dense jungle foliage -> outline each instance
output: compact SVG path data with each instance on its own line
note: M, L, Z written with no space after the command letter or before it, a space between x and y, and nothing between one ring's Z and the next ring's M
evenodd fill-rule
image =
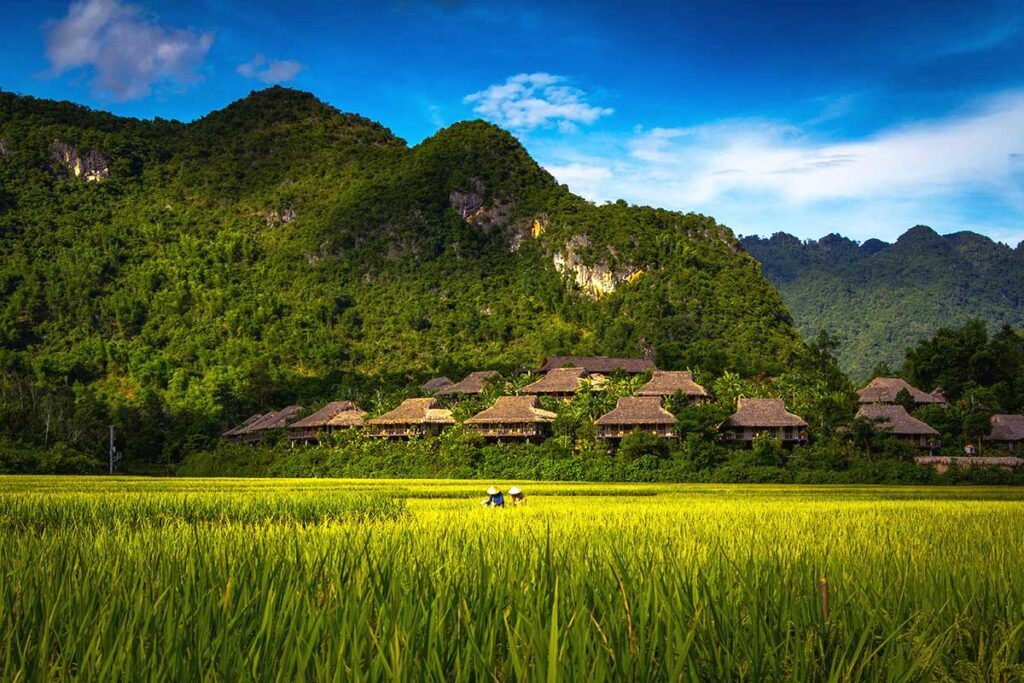
M253 413L297 402L309 407L343 397L373 409L413 393L419 382L437 373L457 377L472 369L533 367L551 353L652 354L663 369L693 367L717 376L777 375L809 356L779 296L727 229L708 217L616 203L595 207L557 184L507 132L480 121L455 124L412 148L378 123L328 107L309 94L276 87L259 92L192 123L124 119L74 105L0 93L0 451L23 461L8 468L77 469L103 459L108 423L116 426L125 469L178 462L182 454L211 447L220 431ZM586 285L595 282L615 285L612 292L596 298Z
M1018 329L1024 325L1024 245L1013 249L970 231L941 236L925 226L916 226L890 245L874 239L861 244L834 234L815 241L803 241L782 232L768 238L746 237L741 240L743 247L763 265L763 274L779 289L801 332L810 336L825 328L841 342L840 363L856 381L866 378L877 362L898 366L907 348L937 333L940 328L959 325L978 317L997 327L1008 324Z

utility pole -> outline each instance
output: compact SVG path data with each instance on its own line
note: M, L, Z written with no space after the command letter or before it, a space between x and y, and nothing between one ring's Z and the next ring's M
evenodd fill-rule
M113 425L109 425L109 447L108 451L109 467L109 474L113 476L115 463L121 459L121 453L119 453L115 447L114 443L115 434Z

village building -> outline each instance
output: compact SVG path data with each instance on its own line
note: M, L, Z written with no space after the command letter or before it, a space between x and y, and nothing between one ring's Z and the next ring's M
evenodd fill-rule
M238 441L239 433L243 430L271 413L258 413L253 415L241 424L227 430L221 434L222 438L229 441Z
M902 405L873 404L867 404L861 406L857 414L858 418L866 419L873 424L876 430L890 434L919 448L926 449L932 453L941 446L938 431L922 421L911 416Z
M635 396L647 396L668 397L680 394L690 403L696 405L705 405L710 399L710 395L705 388L695 382L691 371L670 371L654 370L650 380L635 392Z
M536 381L521 388L518 393L529 395L542 395L560 398L571 398L581 387L584 379L589 378L586 369L570 367L571 368L557 368L549 371Z
M1014 452L1024 449L1024 415L997 414L990 417L991 431L984 441L998 447Z
M498 377L497 371L490 370L473 372L468 375L461 381L442 388L436 392L435 396L473 396L482 394L487 383L494 378Z
M539 441L550 435L551 425L557 416L555 413L542 408L536 396L502 396L497 399L494 405L465 420L465 424L469 430L488 439Z
M674 438L676 434L676 417L663 407L659 396L640 396L636 397L620 397L612 410L598 418L595 422L598 438L609 439L620 439L634 431L646 432L662 438Z
M616 371L620 371L630 374L641 374L658 369L652 359L616 358L604 356L548 356L537 372L545 373L556 369L568 367L580 368L591 374L610 374Z
M879 403L884 404L895 404L901 391L905 391L909 394L915 405L946 405L946 400L940 393L937 395L929 394L912 386L903 379L890 377L876 377L858 392L859 402L863 404Z
M335 401L328 404L312 414L289 425L288 429L287 438L293 442L310 443L316 442L320 437L336 430L363 426L366 413L351 401Z
M413 398L404 400L396 409L366 421L365 433L369 436L402 439L418 436L436 436L446 427L453 425L455 421L450 410L442 408L435 398Z
M784 399L771 399L739 398L736 412L719 426L723 441L750 444L759 434L769 434L785 445L807 442L807 423L801 418L786 411Z
M420 386L420 390L426 393L432 393L454 384L452 380L445 376L438 376L429 380Z
M270 432L285 429L302 411L302 406L292 405L281 410L268 412L258 419L239 427L232 436L233 440L243 443L255 443L261 440Z

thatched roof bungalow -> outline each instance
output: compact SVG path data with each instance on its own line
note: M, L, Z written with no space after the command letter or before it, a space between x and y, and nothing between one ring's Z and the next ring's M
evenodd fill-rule
M494 405L467 419L465 423L470 430L486 438L500 440L540 440L551 434L551 425L557 416L555 413L542 408L536 396L502 396L497 399Z
M620 397L612 410L598 418L595 422L598 438L611 439L619 439L634 431L644 431L666 439L676 437L676 416L663 408L660 396L639 396L637 397Z
M588 372L582 368L557 368L549 371L538 380L520 389L520 394L533 395L544 395L559 398L569 398L579 390L584 379L588 377Z
M401 439L416 436L438 435L445 427L456 424L450 410L442 408L435 398L412 398L404 400L396 409L366 421L366 434L372 436Z
M249 424L238 429L234 435L235 440L245 443L254 443L260 440L269 432L286 428L302 411L302 406L292 405L278 411L273 411L265 414L259 419L254 421Z
M918 447L927 449L931 452L940 447L939 432L924 422L911 416L902 405L872 404L861 405L856 417L865 419L874 424L877 430L888 433L896 437L909 442Z
M808 425L802 418L786 411L784 399L771 399L739 398L737 411L721 424L719 429L726 441L749 444L760 434L770 434L785 445L793 444L807 441L806 429Z
M1024 415L997 414L990 417L991 427L991 433L983 440L998 446L1003 447L1012 452L1024 448Z
M452 380L445 376L438 376L429 380L420 386L420 390L425 393L429 393L438 391L454 384Z
M937 395L929 394L912 386L903 379L890 377L876 377L858 392L859 402L863 404L879 403L884 404L895 404L900 391L906 390L916 405L942 405L947 402L941 394Z
M635 396L653 396L662 397L673 396L679 393L693 404L703 405L711 398L705 388L695 382L691 371L669 371L655 370L650 380L635 392Z
M654 360L633 358L616 358L604 356L548 356L537 372L548 372L555 369L571 367L584 369L587 373L608 374L616 371L620 371L632 374L641 374L657 370Z
M326 405L312 414L291 424L288 428L288 439L297 442L313 443L322 435L340 429L356 427L362 427L366 413L351 401L334 401Z
M437 396L449 396L462 395L466 396L482 394L488 381L498 376L497 371L489 370L472 372L459 382L440 389L436 393Z
M237 440L239 433L243 430L271 413L258 413L251 416L241 424L227 430L221 434L221 437L227 440Z

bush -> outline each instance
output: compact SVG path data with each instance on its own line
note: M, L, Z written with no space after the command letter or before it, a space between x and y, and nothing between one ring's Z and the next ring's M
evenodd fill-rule
M669 445L665 439L644 431L636 430L623 437L620 442L618 452L620 457L628 463L636 462L647 457L653 458L655 463L659 460L667 457L669 453Z

